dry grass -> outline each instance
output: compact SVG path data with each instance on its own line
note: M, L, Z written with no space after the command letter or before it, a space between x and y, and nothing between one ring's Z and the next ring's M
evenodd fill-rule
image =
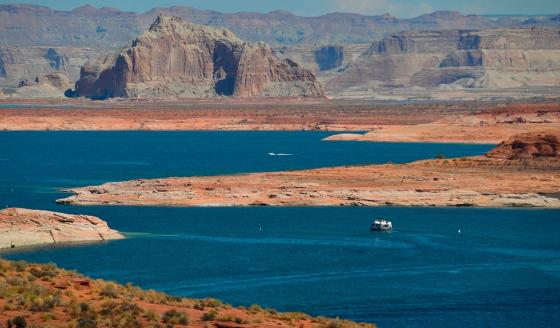
M303 313L283 313L253 305L248 308L234 308L216 299L210 298L198 300L176 297L151 290L146 291L129 284L124 285L100 280L93 280L77 273L58 268L53 264L31 264L21 261L16 262L0 260L0 327L78 327L82 328L97 327L119 327L124 328L147 327L258 327L345 328L370 328L374 325L321 317L314 318Z

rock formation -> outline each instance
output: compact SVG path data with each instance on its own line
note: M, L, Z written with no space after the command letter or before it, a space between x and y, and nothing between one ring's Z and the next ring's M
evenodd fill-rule
M492 158L512 160L543 158L560 158L560 132L554 133L527 133L515 135L500 144L493 150L486 154L487 157Z
M22 53L17 47L13 46L0 46L0 79L8 79L14 77L24 77L24 58Z
M59 73L50 73L42 76L38 76L31 80L26 79L22 80L18 83L18 88L11 90L9 94L4 97L26 99L37 99L60 98L65 98L65 92L71 88L72 84L66 75Z
M245 44L238 65L237 74L235 80L234 95L242 97L261 96L308 96L312 97L323 96L322 90L313 73L307 70L302 68L296 63L290 59L280 60L274 55L272 49L267 45L261 42L254 44Z
M560 30L556 28L518 28L474 31L449 30L443 31L409 31L390 36L373 43L367 51L341 74L327 83L327 90L335 92L346 88L405 87L415 86L426 87L452 86L462 88L504 88L534 86L558 86L560 82Z
M116 231L109 228L106 222L96 217L83 215L72 215L53 212L15 208L9 208L0 211L0 248L6 248L45 244L72 242L95 241L99 241L124 238L121 234Z
M102 99L114 97L139 98L175 98L226 96L236 95L241 97L262 96L302 96L321 97L323 93L313 74L292 61L277 59L270 47L262 43L252 44L244 42L227 29L202 26L186 22L177 17L158 16L148 31L134 41L131 46L124 49L115 56L108 56L100 61L87 63L82 69L80 78L76 84L76 95L96 99Z
M90 59L95 58L102 53L98 50L87 48L51 47L39 46L14 46L0 45L0 87L13 88L17 87L20 81L25 80L31 80L38 76L42 76L53 73L62 74L66 75L70 81L75 82L79 77L81 67Z
M363 53L368 50L369 44L320 45L308 44L299 44L301 45L279 46L274 47L274 53L279 57L283 59L289 59L298 63L307 69L312 71L319 79L326 74L330 74L357 59Z

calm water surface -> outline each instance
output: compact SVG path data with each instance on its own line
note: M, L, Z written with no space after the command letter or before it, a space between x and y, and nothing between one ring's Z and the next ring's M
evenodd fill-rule
M3 251L2 257L39 262L54 262L64 268L75 269L94 277L129 282L183 296L202 297L212 296L237 305L257 303L282 310L292 310L378 323L382 327L433 327L468 326L509 327L513 326L552 327L560 320L560 210L409 208L182 208L148 207L80 207L55 205L54 200L61 197L60 188L136 178L215 174L292 169L363 163L405 162L444 154L449 157L480 154L492 147L487 145L321 142L327 133L293 132L1 132L0 137L0 206L16 206L97 215L108 221L111 226L126 233L127 240L103 243ZM368 230L371 219L379 215L391 218L397 230L390 234L373 234ZM280 157L268 156L269 152L294 154Z

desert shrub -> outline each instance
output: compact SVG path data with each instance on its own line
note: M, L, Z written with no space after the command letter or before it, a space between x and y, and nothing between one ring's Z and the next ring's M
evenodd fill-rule
M328 323L326 327L329 328L344 328L345 326L343 322L339 319L338 318L333 320L332 320Z
M13 319L8 320L7 323L7 327L10 328L25 328L27 327L27 323L25 318L21 316L18 316Z
M217 321L224 322L233 322L237 324L244 324L248 323L246 320L240 317L231 315L226 315L217 318Z
M445 159L447 158L446 155L442 154L437 154L436 157L436 159Z
M163 314L162 320L164 323L173 324L188 325L189 322L188 317L184 312L180 312L173 309L168 311Z
M73 297L72 297L68 303L67 302L64 308L64 311L71 316L78 316L81 312L81 308L79 303L78 302L77 298Z
M77 326L79 328L95 328L97 327L97 323L95 319L91 317L82 317L78 319Z
M139 299L154 304L161 304L165 298L166 294L152 290L148 290L140 294Z
M101 304L99 311L99 314L103 316L108 316L112 314L113 310L113 309L117 309L119 305L117 302L110 300Z
M25 283L24 279L18 276L7 277L6 281L9 285L16 286L23 286Z
M145 318L149 321L155 322L159 321L159 317L158 314L151 310L147 310L146 312L145 310Z
M22 272L25 271L28 266L28 263L25 261L21 260L13 263L13 265L14 269L18 272Z
M47 312L41 316L41 320L44 322L48 322L49 321L54 320L56 319L56 315L53 313Z
M211 311L203 314L202 319L204 321L211 321L216 320L218 313L215 311Z
M103 288L100 294L105 297L113 298L117 298L118 296L118 292L116 288L113 284L107 283Z
M31 275L37 278L51 278L56 277L58 273L55 269L44 267L46 268L37 268L33 267L30 271Z
M47 297L37 296L33 301L33 303L30 309L34 312L45 312L50 310L58 306L63 302L59 293L56 294L52 295L45 296Z
M143 327L139 321L137 319L136 315L130 312L122 312L111 326L115 327L126 328L141 328Z
M263 311L263 309L260 305L256 304L251 305L248 309L251 313L258 313Z
M224 303L219 300L212 298L205 298L207 299L202 299L197 301L193 306L195 309L202 310L207 307L212 308L221 308L225 307Z
M279 319L284 320L307 320L311 318L310 316L304 313L300 312L288 312L284 313L281 313L278 315Z

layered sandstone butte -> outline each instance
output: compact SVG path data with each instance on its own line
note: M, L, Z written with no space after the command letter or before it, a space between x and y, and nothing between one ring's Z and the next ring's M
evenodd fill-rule
M262 43L251 44L242 41L227 29L202 26L186 22L177 17L158 16L148 31L134 41L131 46L124 49L115 56L108 56L100 61L87 63L82 69L80 78L76 84L76 95L97 99L117 97L134 98L178 98L224 96L236 95L241 97L264 96L299 96L322 97L323 93L313 74L292 61L277 59L270 47Z
M527 133L515 135L500 144L485 156L492 158L512 160L545 158L560 158L560 131L545 133Z
M0 248L6 248L45 244L73 242L95 241L99 241L124 238L121 234L116 231L109 228L106 222L96 217L83 215L74 215L45 211L16 208L8 208L0 211Z
M456 88L505 88L535 86L558 86L560 82L560 28L516 28L474 31L453 30L435 31L408 31L393 35L376 42L358 59L349 65L342 74L332 79L327 86L327 90L335 92L347 88L361 88L365 90L380 87L437 87L448 86Z

